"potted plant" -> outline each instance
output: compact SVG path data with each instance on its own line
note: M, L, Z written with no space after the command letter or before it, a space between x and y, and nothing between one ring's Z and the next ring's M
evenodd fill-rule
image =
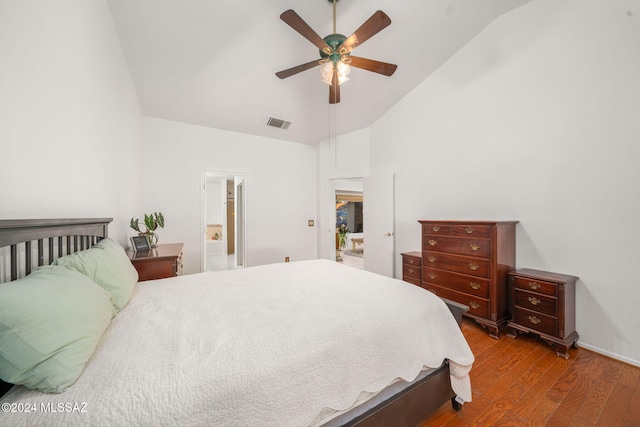
M346 245L346 235L349 231L346 225L347 224L340 224L336 231L338 240L338 250L336 256L336 260L338 261L342 261L342 253Z
M164 229L164 218L161 212L155 212L153 213L144 215L144 224L147 229L143 232L140 228L140 222L138 218L131 218L130 225L131 228L138 232L138 234L142 236L146 236L149 241L151 247L156 247L158 242L158 236L154 231L159 227Z

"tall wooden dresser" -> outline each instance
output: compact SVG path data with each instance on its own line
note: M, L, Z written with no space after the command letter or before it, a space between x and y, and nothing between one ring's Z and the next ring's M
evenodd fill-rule
M515 227L518 221L443 221L419 220L422 227L422 286L442 297L469 306L469 310L465 315L472 318L488 330L492 337L499 338L499 331L504 328L510 318L508 295L507 273L515 268Z

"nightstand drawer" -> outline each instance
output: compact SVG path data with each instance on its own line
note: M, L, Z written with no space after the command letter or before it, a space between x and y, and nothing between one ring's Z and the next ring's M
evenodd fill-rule
M412 278L418 280L422 279L421 278L421 270L420 266L416 266L405 264L403 264L403 279L406 277Z
M545 315L538 312L528 310L520 308L514 312L514 321L518 324L543 333L554 336L557 336L557 319L554 317Z
M551 316L557 316L557 299L531 292L526 291L519 289L515 289L515 305L529 310L534 311Z
M525 277L515 277L515 288L547 295L554 297L557 296L557 286L555 283L543 281L538 279Z
M407 282L420 287L422 286L421 281L420 279L410 278L412 277L403 276L403 281Z
M460 274L443 270L436 269L428 267L423 267L423 274L424 282L428 282L435 285L444 286L452 289L458 291L475 295L484 298L489 298L489 280L487 279Z

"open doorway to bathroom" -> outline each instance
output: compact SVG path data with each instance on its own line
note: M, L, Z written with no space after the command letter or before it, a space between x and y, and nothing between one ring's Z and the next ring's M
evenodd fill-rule
M203 172L202 239L203 250L202 271L218 271L241 268L246 264L245 248L245 200L245 175L230 174L217 172Z
M362 183L361 179L334 180L335 222L335 235L336 261L356 268L363 269L364 263L365 252L363 208L364 202Z

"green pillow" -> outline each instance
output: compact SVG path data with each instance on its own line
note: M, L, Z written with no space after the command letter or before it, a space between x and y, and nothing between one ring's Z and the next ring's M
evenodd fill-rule
M114 307L119 311L127 305L131 297L138 279L138 274L122 247L115 241L111 239L103 239L91 248L86 250L62 257L55 261L53 265L60 265L75 269L87 276L107 291L111 296Z
M108 293L79 272L60 266L42 266L25 278L11 282L0 284L0 378L9 383L18 384L45 392L60 393L73 384L80 375L115 313Z

